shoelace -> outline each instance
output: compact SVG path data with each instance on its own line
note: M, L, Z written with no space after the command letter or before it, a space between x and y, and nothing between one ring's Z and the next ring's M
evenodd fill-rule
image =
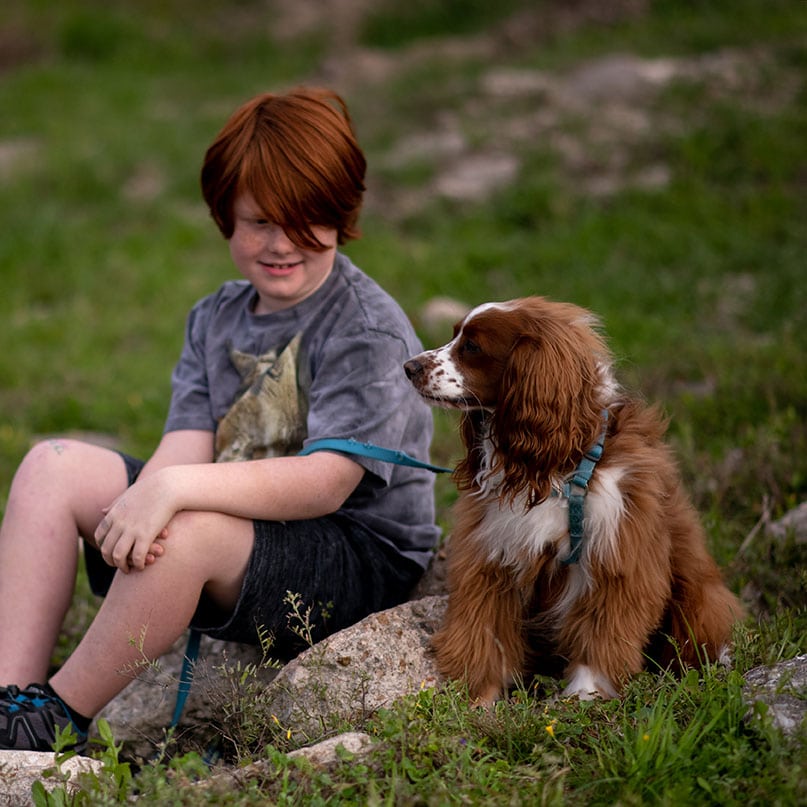
M56 703L61 706L58 700L50 696L46 693L38 689L28 688L21 690L16 685L11 685L0 690L0 695L8 704L7 708L9 712L26 711L34 711L41 708L49 703Z

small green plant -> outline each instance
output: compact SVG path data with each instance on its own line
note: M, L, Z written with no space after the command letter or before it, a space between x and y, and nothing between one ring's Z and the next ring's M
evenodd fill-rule
M287 618L288 626L292 633L302 640L307 647L313 646L315 642L313 633L315 627L312 621L313 604L304 604L301 596L297 593L287 591L283 601L290 609ZM320 607L320 612L324 622L327 622L327 617L333 605L325 605Z
M55 768L49 772L50 778L64 783L48 791L40 780L32 785L32 798L36 807L60 807L68 805L79 807L99 802L101 796L108 803L123 803L129 795L133 777L130 764L119 759L122 746L116 745L108 722L101 718L97 723L98 739L94 741L102 750L97 758L104 764L100 773L92 771L83 772L68 786L70 775L62 770L66 761L76 756L75 751L68 749L78 740L70 724L63 731L57 727L54 745L55 755Z

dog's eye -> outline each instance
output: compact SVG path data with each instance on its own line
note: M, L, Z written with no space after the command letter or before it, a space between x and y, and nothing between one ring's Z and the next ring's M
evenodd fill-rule
M466 353L472 355L476 355L482 352L481 348L478 344L471 340L466 339L461 345L460 349L462 353Z

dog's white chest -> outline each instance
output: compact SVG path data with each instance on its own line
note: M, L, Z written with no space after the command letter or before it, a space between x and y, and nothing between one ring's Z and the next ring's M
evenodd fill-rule
M518 500L511 506L491 497L477 536L485 545L486 552L490 560L508 566L521 566L552 546L568 538L568 503L564 498L552 497L526 512Z
M551 547L564 556L569 552L569 518L568 499L561 496L553 496L529 510L525 510L523 500L517 498L512 505L502 502L496 495L487 494L486 512L476 535L490 561L513 567L521 567ZM585 500L583 522L585 551L593 552L602 558L617 555L616 536L624 505L619 489L619 482L625 472L621 468L598 469L595 481Z

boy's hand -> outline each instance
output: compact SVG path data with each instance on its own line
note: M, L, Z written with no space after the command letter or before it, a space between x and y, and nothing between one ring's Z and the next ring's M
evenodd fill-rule
M95 541L106 563L126 573L132 570L141 570L155 562L164 552L163 542L167 537L166 525L175 512L171 504L167 486L161 482L162 473L158 472L133 485L104 510L104 516L98 525L94 534Z

